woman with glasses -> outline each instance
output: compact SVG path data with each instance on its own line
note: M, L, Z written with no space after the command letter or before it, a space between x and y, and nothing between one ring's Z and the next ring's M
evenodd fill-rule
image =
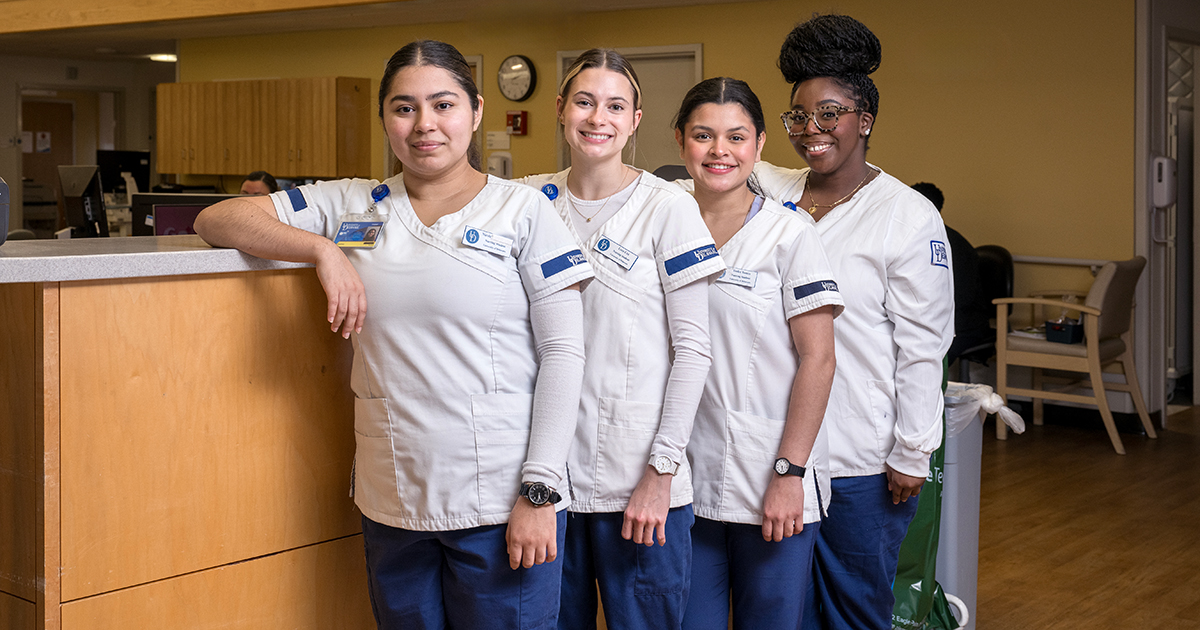
M814 219L845 301L845 310L835 323L837 369L824 424L829 439L832 498L814 550L815 596L806 607L806 628L889 630L894 601L891 586L896 570L899 547L916 510L918 493L929 472L929 460L942 438L942 361L953 337L953 287L945 229L935 208L920 194L865 160L867 145L878 111L879 94L869 75L879 67L881 43L865 25L845 15L819 15L797 26L784 41L778 63L785 79L792 84L791 109L782 115L789 140L809 168L793 170L760 164L755 172L765 194Z
M641 118L641 88L631 64L615 50L593 49L582 54L567 71L560 86L556 113L571 154L571 168L559 173L525 178L524 182L540 189L551 201L593 266L595 278L583 288L586 366L577 430L568 463L572 495L565 550L560 628L595 628L597 582L607 623L614 628L679 629L688 595L691 555L692 483L685 451L711 359L708 326L708 279L725 269L693 199L678 187L623 163L622 150L634 137Z
M675 120L676 136L702 215L729 269L709 288L709 319L714 357L687 451L693 466L695 524L692 529L692 584L683 626L687 630L725 630L732 610L734 628L798 628L811 575L811 558L823 507L830 497L825 435L820 431L835 368L833 319L842 309L842 299L812 221L759 194L750 178L767 136L761 103L744 81L716 77L697 84L686 94Z

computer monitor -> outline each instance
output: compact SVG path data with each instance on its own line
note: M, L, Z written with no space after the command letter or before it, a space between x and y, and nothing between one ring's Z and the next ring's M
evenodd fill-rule
M73 238L102 237L109 236L107 216L103 198L99 167L95 165L58 165L60 181L62 187L66 219Z
M222 200L242 196L227 194L186 194L164 193L136 193L131 196L132 236L149 236L173 234L194 234L192 224L199 211ZM163 225L159 227L157 215L163 215Z
M136 183L139 192L150 192L150 151L97 150L96 155L97 164L100 169L104 193L126 192L126 184L122 174L126 172L131 174Z

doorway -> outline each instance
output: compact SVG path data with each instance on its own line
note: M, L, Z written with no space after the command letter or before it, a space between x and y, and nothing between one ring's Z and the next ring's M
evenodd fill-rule
M43 100L22 98L22 149L23 227L33 231L38 238L49 238L65 224L58 170L58 166L75 164L75 126L76 118L75 103L71 101Z
M1194 210L1196 206L1194 181L1196 135L1195 118L1195 64L1198 48L1185 41L1167 40L1167 156L1176 162L1176 201L1166 209L1167 288L1167 343L1168 413L1193 405L1193 398L1200 375L1194 364L1200 340L1195 333L1194 318L1198 311L1195 302L1200 292L1195 290L1196 269L1200 262L1195 256L1200 233L1194 219Z
M124 95L121 89L65 89L24 87L21 91L20 118L22 137L20 226L33 231L38 238L49 238L57 230L65 227L58 170L59 165L96 164L96 151L124 148L119 140L124 134Z
M622 48L614 49L629 60L638 77L642 93L643 115L635 139L627 144L624 158L626 163L650 172L665 164L682 164L671 123L679 105L689 89L703 78L702 44ZM559 51L555 86L556 90L567 70L583 50ZM559 125L556 131L556 145L558 149L558 167L560 171L570 166L570 152Z

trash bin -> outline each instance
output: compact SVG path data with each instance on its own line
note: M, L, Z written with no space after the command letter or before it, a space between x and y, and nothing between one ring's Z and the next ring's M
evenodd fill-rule
M945 394L946 420L946 443L939 540L936 567L936 577L952 607L966 608L967 623L961 627L965 630L975 630L976 620L981 466L983 419L987 413L995 413L1018 434L1024 431L1024 425L1019 415L1004 406L1001 398L987 385L949 382Z

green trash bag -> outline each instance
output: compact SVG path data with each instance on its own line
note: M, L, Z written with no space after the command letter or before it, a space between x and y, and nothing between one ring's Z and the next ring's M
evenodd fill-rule
M946 422L943 413L942 432L942 445L932 454L929 474L919 496L918 508L900 548L896 577L893 583L894 604L892 622L893 630L956 630L961 626L953 615L942 588L935 580L940 524L946 440ZM946 388L946 367L944 362L942 391Z

